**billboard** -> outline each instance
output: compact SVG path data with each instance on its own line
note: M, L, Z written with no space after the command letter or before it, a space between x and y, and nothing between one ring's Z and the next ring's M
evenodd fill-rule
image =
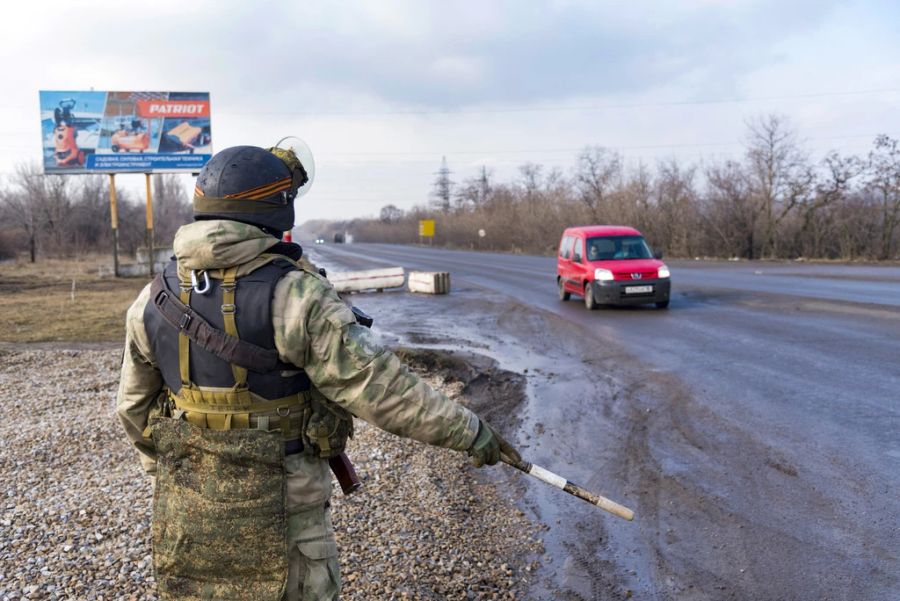
M198 172L212 155L209 92L147 92L39 91L44 173L113 173Z

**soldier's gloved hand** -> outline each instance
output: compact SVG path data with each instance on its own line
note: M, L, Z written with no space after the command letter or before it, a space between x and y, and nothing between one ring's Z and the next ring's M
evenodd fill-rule
M516 462L521 462L521 456L509 443L493 430L487 422L479 417L479 431L472 445L467 451L475 466L480 468L484 465L495 465L500 459L501 453Z

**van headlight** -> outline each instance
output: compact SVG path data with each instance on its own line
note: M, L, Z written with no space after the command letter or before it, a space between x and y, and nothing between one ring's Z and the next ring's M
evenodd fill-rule
M595 281L612 281L614 278L613 273L609 270L601 268L597 268L594 273Z
M662 279L663 278L668 278L670 277L670 273L669 268L665 265L662 266L658 268L658 278Z

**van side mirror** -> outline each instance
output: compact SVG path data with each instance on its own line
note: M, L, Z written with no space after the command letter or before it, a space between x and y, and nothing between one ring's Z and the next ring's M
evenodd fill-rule
M663 257L663 252L661 251L656 251L653 256L654 256L655 259L661 260Z

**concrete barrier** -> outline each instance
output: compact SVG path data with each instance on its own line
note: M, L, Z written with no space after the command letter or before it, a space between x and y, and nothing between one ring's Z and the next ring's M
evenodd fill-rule
M172 248L155 248L153 254L153 264L166 264L174 253ZM144 264L150 264L150 259L148 249L145 247L140 247L136 249L135 259L137 263Z
M408 279L408 288L410 292L430 294L448 294L450 290L450 274L447 272L410 272Z
M405 272L401 266L394 268L389 268L349 272L328 272L328 278L337 292L357 292L365 290L376 290L381 291L387 288L398 288L404 286Z
M148 250L144 247L136 249L135 260L135 264L119 264L119 275L123 277L129 277L150 276L150 256ZM153 274L157 274L162 272L173 254L172 248L162 248L160 249L154 249L153 257ZM97 271L102 277L108 269L110 276L112 271L111 267L100 266Z
M150 276L150 267L148 263L137 263L133 264L119 264L119 275L122 277L127 277ZM168 262L169 261L159 262L154 264L153 269L153 274L155 275L161 273L165 268Z

